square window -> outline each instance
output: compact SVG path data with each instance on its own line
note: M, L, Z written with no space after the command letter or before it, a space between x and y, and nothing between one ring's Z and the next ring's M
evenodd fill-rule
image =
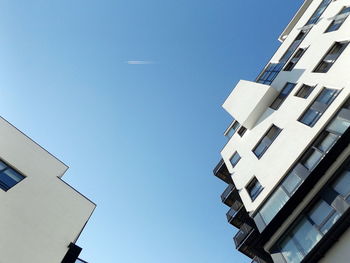
M303 84L300 88L295 95L296 96L302 98L306 98L304 99L308 98L308 97L312 92L314 90L314 86L311 86Z
M252 200L253 202L259 194L260 194L263 189L263 188L260 183L257 179L258 178L254 177L249 184L248 184L246 188L249 195Z

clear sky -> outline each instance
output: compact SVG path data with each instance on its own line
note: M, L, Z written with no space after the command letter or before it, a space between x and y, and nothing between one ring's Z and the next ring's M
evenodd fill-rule
M0 0L0 114L17 127L71 167L63 179L97 203L97 208L78 242L83 247L82 258L92 263L198 263L251 262L235 251L232 238L236 230L226 222L225 212L229 209L220 202L220 196L226 185L211 174L220 157L219 153L226 141L222 134L231 121L230 117L220 106L239 79L253 80L279 45L277 38L301 4L302 0L109 0Z

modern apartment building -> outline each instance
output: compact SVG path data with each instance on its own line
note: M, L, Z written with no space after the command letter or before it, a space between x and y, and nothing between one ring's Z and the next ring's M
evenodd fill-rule
M0 117L0 208L1 212L0 221L0 247L0 263L65 263L86 262L78 259L81 248L74 244L94 210L96 205L62 180L62 178L68 167L6 121Z
M350 263L350 128L350 25L350 0L305 0L301 7L279 37L281 45L255 81L240 80L224 103L223 107L234 119L224 134L228 140L221 152L222 159L214 170L214 174L228 184L221 197L224 204L230 207L227 216L229 223L239 229L234 238L236 248L256 262L297 263L301 262L340 263Z

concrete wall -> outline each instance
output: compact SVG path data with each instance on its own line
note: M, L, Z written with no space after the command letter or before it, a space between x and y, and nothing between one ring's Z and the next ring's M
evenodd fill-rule
M68 167L0 117L0 159L4 161L27 177L6 192L0 189L0 247L0 263L60 263L67 251L69 243L75 241L96 206L60 179Z

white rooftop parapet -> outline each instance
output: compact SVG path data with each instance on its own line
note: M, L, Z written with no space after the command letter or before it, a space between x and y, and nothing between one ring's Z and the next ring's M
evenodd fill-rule
M240 80L236 86L223 104L223 108L231 115L242 125L249 129L253 128L256 122L266 110L277 96L278 92L273 88L271 86L250 81Z

